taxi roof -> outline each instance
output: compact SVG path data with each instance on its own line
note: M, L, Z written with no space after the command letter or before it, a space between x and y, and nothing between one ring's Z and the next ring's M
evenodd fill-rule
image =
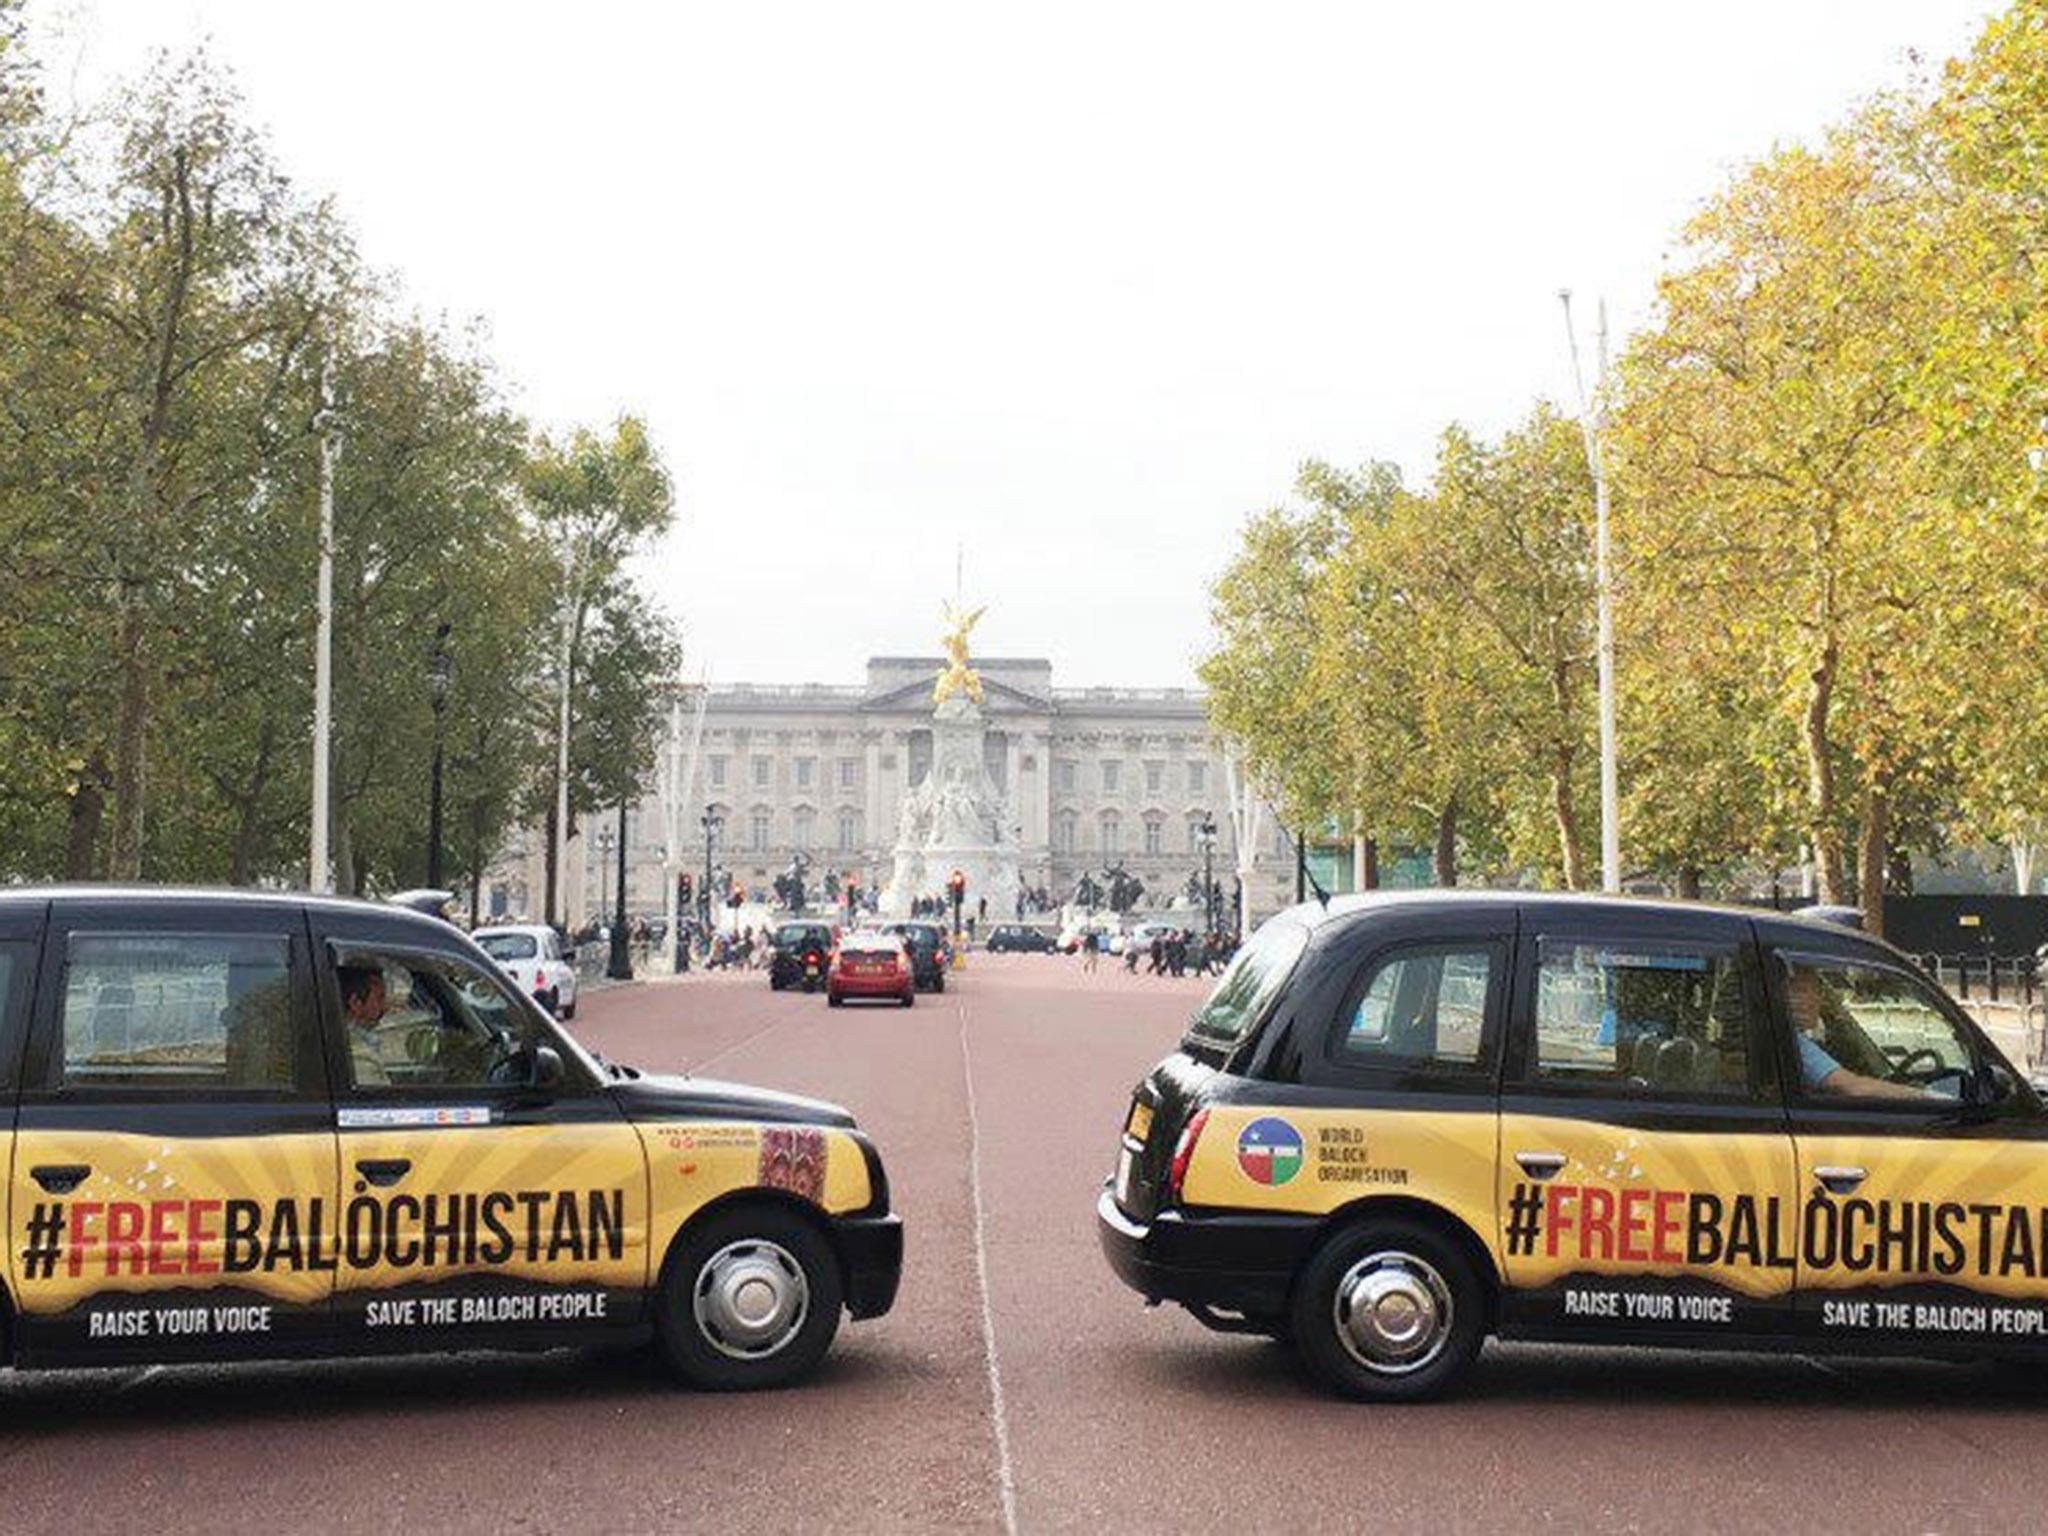
M1780 941L1789 933L1827 938L1894 954L1900 952L1877 937L1841 922L1841 908L1791 911L1659 897L1530 889L1499 889L1431 887L1354 893L1331 897L1327 905L1312 899L1284 909L1275 916L1291 918L1312 929L1334 922L1375 912L1424 911L1433 908L1509 907L1539 915L1568 913L1667 917L1678 923L1708 919L1732 919L1769 926Z
M285 907L415 919L440 929L450 926L446 922L384 900L289 890L269 890L226 886L222 887L75 882L0 887L0 907L39 905L54 901L203 903Z

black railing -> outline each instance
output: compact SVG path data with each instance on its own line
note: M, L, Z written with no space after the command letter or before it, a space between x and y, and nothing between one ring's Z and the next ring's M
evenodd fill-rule
M1960 1001L2007 1002L2029 1007L2042 995L2040 964L2035 958L1976 954L1945 956L1929 954L1920 956L1920 964Z

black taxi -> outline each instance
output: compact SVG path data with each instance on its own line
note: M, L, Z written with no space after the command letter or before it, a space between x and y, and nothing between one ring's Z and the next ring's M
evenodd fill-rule
M1952 1000L1893 948L1837 922L1691 904L1514 893L1428 893L1367 895L1289 909L1260 928L1192 1018L1180 1047L1136 1088L1098 1211L1099 1236L1115 1273L1150 1302L1175 1301L1216 1329L1290 1336L1314 1375L1361 1399L1425 1397L1453 1382L1490 1334L1512 1339L1997 1357L2048 1352L2048 1117L2039 1098Z
M824 1103L730 1084L644 1074L589 1055L462 933L429 917L373 903L286 895L77 887L0 894L0 1085L9 1118L3 1355L21 1367L504 1348L652 1339L683 1379L709 1389L779 1385L822 1358L841 1319L885 1313L898 1287L902 1237L880 1158L848 1112Z

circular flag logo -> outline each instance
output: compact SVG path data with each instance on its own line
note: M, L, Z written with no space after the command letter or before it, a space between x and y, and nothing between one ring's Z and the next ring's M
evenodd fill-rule
M1260 1185L1276 1186L1288 1183L1302 1167L1304 1143L1295 1128L1284 1119L1269 1116L1252 1121L1241 1133L1237 1145L1238 1162L1245 1175Z

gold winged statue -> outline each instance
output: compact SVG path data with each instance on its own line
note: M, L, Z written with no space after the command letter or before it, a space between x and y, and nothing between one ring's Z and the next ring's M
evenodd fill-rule
M964 613L948 602L943 609L948 627L941 640L950 662L937 676L933 697L934 707L957 694L963 693L977 705L984 700L979 676L968 664L968 636L986 609L982 607Z

